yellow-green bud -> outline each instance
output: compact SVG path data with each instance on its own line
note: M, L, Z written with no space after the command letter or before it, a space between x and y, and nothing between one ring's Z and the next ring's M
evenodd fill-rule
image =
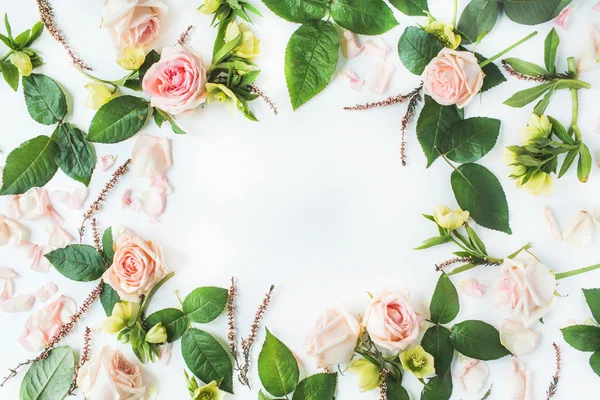
M509 172L511 177L519 177L523 175L527 172L527 167L518 163L516 159L517 155L514 152L507 148L505 148L503 153L503 157L504 161L509 167Z
M32 72L33 68L30 56L23 52L18 51L13 53L10 59L11 63L17 68L22 76L29 76Z
M433 356L425 351L422 346L416 346L406 350L400 354L400 359L404 369L411 372L418 378L422 378L435 375L434 360Z
M149 343L155 344L164 343L167 341L167 332L165 327L160 322L152 327L147 333L145 337L145 341Z
M427 25L423 27L425 31L434 36L443 43L445 47L452 49L458 48L461 42L461 35L454 33L454 27L452 24L448 24L438 21L429 14L428 19Z
M546 115L539 116L533 113L529 117L527 127L521 130L521 136L522 140L525 145L530 144L530 142L536 139L544 138L548 138L550 136L552 125L549 119Z
M143 48L130 47L126 47L123 51L122 56L117 59L117 64L124 69L129 70L135 70L139 69L145 60L145 54Z
M208 95L208 102L209 104L215 101L220 103L231 102L237 106L238 101L237 97L229 88L222 84L207 83L206 87Z
M445 229L450 230L455 230L461 227L469 219L470 213L461 209L452 210L445 205L441 205L436 207L433 215L434 219L438 225Z
M192 400L223 400L224 396L223 392L219 389L216 381L209 382L209 384L195 390L193 395Z
M361 392L365 392L374 389L378 387L380 382L380 372L378 366L369 361L365 359L357 359L350 364L348 368L351 372L358 375L359 381L359 388Z
M541 171L539 171L529 179L526 183L522 184L523 178L517 183L517 187L524 189L532 195L536 197L540 195L544 195L549 198L554 192L554 182L549 174Z
M88 92L88 96L85 102L85 106L93 110L98 110L105 104L113 98L113 94L107 86L101 83L95 82L91 82L87 84L86 83L85 88Z
M200 6L198 10L203 13L206 14L211 14L215 12L221 6L222 2L222 0L204 0L204 4Z
M260 53L259 45L260 41L248 27L245 23L238 24L233 20L227 27L224 39L226 43L233 40L241 34L242 36L242 42L234 50L235 54L239 57L249 60L255 59Z

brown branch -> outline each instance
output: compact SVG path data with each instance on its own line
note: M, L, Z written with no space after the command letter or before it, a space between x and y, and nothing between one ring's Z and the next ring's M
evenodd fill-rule
M228 292L227 307L227 317L228 333L227 337L230 348L235 364L235 370L240 372L242 368L239 362L238 348L237 346L236 331L235 304L237 296L237 291L234 276L231 279L231 285ZM239 373L238 378L241 384L250 387L250 384L247 375L243 375Z
M190 33L193 28L192 24L191 26L190 24L186 29L180 36L177 42L178 45L185 45L189 37Z
M435 271L438 272L442 271L445 268L453 264L458 263L467 263L472 262L472 258L470 257L455 257L448 260L442 262L438 264L435 264Z
M253 85L248 85L249 90L253 93L256 94L263 99L263 101L267 104L274 114L276 117L278 114L278 109L276 105L269 96L268 96L263 92L256 86L252 84Z
M409 99L409 103L405 114L402 119L401 126L401 136L400 156L403 167L407 165L406 160L406 142L405 137L407 128L416 110L417 105L422 99L420 93L423 86L422 82L421 85L408 94Z
M98 253L103 254L102 242L100 232L98 227L98 223L96 218L94 216L91 221L92 233L94 245Z
M484 395L481 400L487 400L491 395L493 387L493 383Z
M411 93L405 95L403 94L399 94L395 96L391 96L386 99L382 101L372 103L368 102L364 104L358 104L354 106L347 106L342 109L348 111L364 111L382 107L386 107L402 103L411 97Z
M573 74L568 72L564 73L560 73L552 75L547 75L529 76L518 72L509 64L504 60L502 60L502 65L504 70L510 75L520 80L528 81L543 82L549 82L556 79L570 79L574 78Z
M389 372L385 369L382 369L380 373L380 381L379 385L380 395L380 400L387 400L387 376Z
M562 356L560 347L554 342L552 345L555 351L556 365L556 369L548 389L546 393L547 397L547 400L551 399L556 395L560 378L561 371L562 365Z
M67 394L71 395L77 387L77 380L79 372L86 362L89 361L91 348L92 330L86 326L84 334L84 342L81 356L80 360L78 364L75 368L75 372L71 386Z

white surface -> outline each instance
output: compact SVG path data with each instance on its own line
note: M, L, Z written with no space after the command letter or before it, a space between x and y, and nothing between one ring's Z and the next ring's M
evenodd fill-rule
M175 192L168 197L168 208L159 224L150 224L144 214L120 209L120 197L125 188L142 189L147 183L131 174L124 178L98 215L102 229L119 223L164 245L169 265L177 274L151 303L151 310L178 305L174 290L185 294L201 284L227 286L231 275L237 276L239 287L239 335L246 335L255 310L271 282L278 286L264 323L302 359L304 375L315 372L314 361L305 356L302 345L305 332L321 309L342 299L354 314L364 313L369 292L410 287L416 308L425 313L437 278L433 264L451 257L452 246L417 252L410 249L437 232L422 216L440 203L456 206L450 186L450 168L439 160L428 171L412 123L408 136L408 167L402 169L398 154L403 106L358 113L343 112L342 106L380 99L367 91L353 92L342 78L336 77L326 90L294 114L289 104L283 70L284 47L296 26L277 17L256 1L264 14L255 27L264 54L256 61L264 69L257 84L276 101L282 113L275 118L260 100L251 105L262 122L254 123L217 105L208 107L179 122L190 134L175 137L166 126L162 131L149 122L143 132L173 138L174 167L167 173ZM565 244L554 245L542 215L542 204L549 204L563 225L580 210L600 206L598 167L587 185L579 184L573 172L557 183L557 192L551 199L535 198L515 189L501 160L503 146L516 144L531 108L511 109L501 102L530 83L510 79L466 108L467 116L493 116L503 121L499 145L481 161L499 177L506 191L511 211L512 236L478 228L492 254L501 257L532 240L536 255L557 272L599 263L598 243L578 251ZM557 290L564 296L542 324L534 326L544 334L536 351L523 359L534 372L534 399L542 398L554 369L553 340L563 348L563 371L558 398L590 398L600 381L587 364L590 355L573 350L562 339L559 329L569 318L580 322L591 316L579 288L600 286L600 271L561 282ZM73 0L53 0L58 22L74 49L103 77L118 78L124 73L114 64L114 49L107 33L99 29L101 1L83 3ZM94 113L83 106L86 79L72 68L63 49L46 33L34 46L40 49L46 63L39 71L57 79L69 94L69 120L86 130ZM27 113L21 90L16 95L2 82L0 99L2 163L8 152L27 139L52 132L52 128L36 124ZM172 44L189 23L196 27L189 42L208 59L216 30L209 28L209 17L195 13L199 1L165 1L171 7L160 46ZM518 25L503 17L477 50L489 57L535 29L541 34L509 55L543 63L543 40L552 23L531 27ZM16 293L32 292L48 279L57 283L62 292L81 302L93 285L70 282L54 271L44 275L31 271L23 250L0 249L1 264L17 270ZM178 342L169 365L147 364L143 369L160 387L159 400L188 398ZM600 21L600 15L590 10L595 1L579 1L568 31L560 30L560 70L566 69L566 57L578 54L590 21ZM0 376L22 359L32 357L17 342L28 314L1 314ZM581 76L596 87L581 94L580 124L595 157L600 141L593 128L598 112L600 69ZM384 36L392 50L388 59L398 67L387 95L412 90L420 80L405 70L397 57L396 44L404 28L419 21L397 14L402 24ZM498 326L505 314L494 309L494 295L490 289L484 299L461 298L462 306L458 321L477 317ZM38 17L34 2L3 1L2 11L8 13L16 32L30 27ZM491 373L485 385L495 384L491 399L505 399L508 358L488 363ZM349 375L339 379L338 399L377 399L377 391L359 395L355 378ZM79 349L84 326L98 326L104 316L98 303L65 343ZM564 91L556 95L549 113L568 125L571 111L570 95ZM96 146L97 155L119 154L118 164L130 155L133 140L121 144ZM255 348L252 369L253 394L238 386L236 399L253 399L260 384L255 369L264 330ZM364 78L373 59L363 56L348 62L340 56L339 71L347 64ZM94 335L93 352L97 352L105 342L120 348L133 360L132 351L104 333ZM433 14L440 19L450 20L452 1L430 1ZM73 236L80 222L80 213L57 206ZM16 399L23 372L0 391L1 399ZM44 244L47 239L42 221L25 223L33 233L32 241ZM97 170L92 181L88 202L93 199L110 174ZM498 274L495 268L481 268L473 274L490 287ZM76 185L60 172L48 188L68 190ZM413 398L417 398L422 386L408 373L404 381ZM225 338L225 317L203 328ZM453 399L481 398L466 395L456 388Z

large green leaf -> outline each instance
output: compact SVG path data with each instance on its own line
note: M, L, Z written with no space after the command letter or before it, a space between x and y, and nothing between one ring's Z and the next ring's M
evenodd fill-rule
M46 254L45 256L58 272L70 279L75 281L84 282L93 281L99 279L105 271L105 264L103 258L94 247L88 245L78 244L74 244L66 247L57 249Z
M534 101L541 96L547 91L554 87L555 83L551 82L534 86L534 87L520 91L514 94L508 99L503 103L511 107L520 108Z
M457 315L460 309L460 305L457 291L450 278L445 275L447 274L442 274L439 278L430 303L430 317L432 322L439 324L446 324L452 321Z
M495 26L498 14L498 4L496 0L472 0L463 11L460 17L457 28L468 43L475 43L483 35L487 34Z
M440 374L436 375L436 376L428 380L423 389L421 393L421 400L449 400L451 397L453 391L453 387L451 370L449 369Z
M454 348L460 353L468 357L480 360L495 360L511 354L501 343L499 333L494 327L482 321L472 320L468 320L453 326L450 335L450 339Z
M187 315L180 310L173 308L168 308L166 309L160 310L146 317L145 321L149 327L153 326L161 322L163 327L164 326L167 332L168 342L173 342L179 339L186 331L189 325L189 320Z
M291 22L298 23L304 23L312 21L320 20L326 15L329 8L329 0L263 0L265 5L278 16Z
M102 292L100 298L101 303L106 315L108 316L112 315L112 312L114 308L115 304L121 301L119 294L107 283L102 283Z
M600 375L600 351L595 351L590 358L589 362L592 369L599 377Z
M288 42L285 58L285 72L287 85L293 109L297 109L323 90L329 83L336 69L339 54L340 38L332 23L328 21L316 21L305 23L296 30Z
M203 382L221 381L220 388L226 392L233 393L233 368L230 357L227 351L223 348L219 342L208 333L197 329L189 329L184 334L182 338L182 355L187 366L193 374Z
M499 136L501 121L496 119L481 117L475 117L456 122L448 128L442 140L440 148L441 152L445 154L447 158L453 161L461 163L467 163L477 161L490 151L495 145Z
M534 25L546 22L556 17L558 14L571 0L563 1L565 0L504 0L504 8L508 17L515 22L527 25Z
M597 323L600 323L600 289L582 289L587 303L591 311L593 316Z
M386 383L387 387L386 400L410 400L410 397L407 391L402 385L401 379L396 379L393 375L389 374L386 377Z
M33 187L40 187L45 185L53 177L57 170L56 157L58 150L58 146L48 137L42 135L25 142L11 152L7 157L2 177L2 186L0 190L0 195L6 195L21 194Z
M558 47L560 43L560 39L554 27L549 33L546 38L544 44L544 60L546 68L551 74L556 74L556 69L555 65L556 61Z
M355 33L369 35L378 35L384 33L398 25L391 9L381 0L332 0L331 11L331 15L336 23L343 27Z
M454 106L443 106L439 104L429 96L425 96L424 106L418 118L416 130L417 136L427 160L427 168L440 156L442 139L449 127L463 118L463 111Z
M63 172L71 178L88 186L96 164L96 155L93 147L87 140L83 132L69 123L64 124L59 124L52 135L52 139L58 146L59 151L56 158L56 162Z
M600 328L595 326L585 325L574 325L561 329L565 341L574 348L580 351L593 352L600 351Z
M193 322L200 323L208 323L214 320L222 313L226 306L228 297L228 290L223 288L213 287L200 287L191 292L184 300L182 308L184 313L188 315L189 319Z
M57 347L51 351L48 357L41 361L33 363L27 372L21 384L19 400L59 400L65 398L73 380L75 372L75 358L73 350L69 347Z
M114 256L114 244L112 231L112 227L108 227L104 232L102 238L102 244L103 252L104 256L109 264L112 264Z
M446 371L450 370L454 353L454 349L450 340L450 333L448 329L440 325L436 325L429 328L425 333L422 339L421 344L426 352L430 354L434 357L435 367L436 374L441 374ZM444 278L444 279L448 280L450 279Z
M318 373L302 380L298 385L293 395L292 400L334 400L336 391L337 381L337 373Z
M23 78L23 87L27 108L31 117L36 121L45 125L52 125L64 119L67 113L67 104L65 94L57 83L49 77L39 74L33 74Z
M97 112L93 118L89 129L88 140L92 142L103 143L117 143L125 140L136 134L145 124L149 111L149 105L144 99L128 95L115 98L102 106Z
M299 380L299 369L297 360L287 346L277 338L267 329L266 332L266 338L259 355L258 362L258 369L259 377L264 388L267 392L276 397L283 397L295 390Z
M444 47L442 43L434 36L426 32L422 28L411 26L406 28L399 40L398 46L398 50L400 58L405 67L411 72L416 75L421 75L426 67L430 62Z
M429 11L427 0L390 0L391 4L403 13L410 16L426 16L425 11Z
M509 212L508 205L504 191L500 183L493 173L481 165L469 163L460 166L451 174L451 183L457 202L461 208L470 212L471 216L478 224L487 228L504 232L510 234L512 233L509 223Z
M17 91L19 83L20 74L18 68L13 65L10 61L0 61L0 70L7 84L15 91Z

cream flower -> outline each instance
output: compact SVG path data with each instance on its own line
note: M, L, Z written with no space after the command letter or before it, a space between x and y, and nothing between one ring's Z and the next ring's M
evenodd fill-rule
M552 125L549 119L546 115L539 116L532 112L529 117L527 127L521 130L521 137L522 141L525 145L530 144L533 140L547 138L551 135Z
M245 23L238 24L234 21L228 24L225 34L225 42L229 42L233 40L241 34L242 36L242 42L234 50L236 56L249 60L253 60L260 54L259 45L260 41L248 27Z
M523 179L517 180L517 187L522 188L532 195L536 197L542 195L549 197L555 192L554 183L552 177L546 172L539 171L533 175L527 182L523 183Z
M464 211L461 209L452 210L444 205L440 205L434 210L434 214L433 216L437 224L443 228L449 230L455 230L461 227L468 219L470 215L468 211Z

